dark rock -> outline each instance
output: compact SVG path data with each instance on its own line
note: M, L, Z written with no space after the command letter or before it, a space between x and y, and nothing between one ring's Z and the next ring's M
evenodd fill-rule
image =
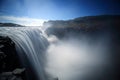
M12 73L15 75L19 75L22 74L25 70L25 68L20 69L19 68L15 69Z
M0 27L23 27L25 26L21 25L13 23L0 23Z
M49 21L44 23L43 26L47 26L49 27L46 31L47 34L50 35L55 35L59 38L65 38L65 37L73 35L79 37L80 35L93 36L98 36L100 34L101 36L101 33L107 32L111 32L118 33L120 30L120 15L101 15L99 16L92 16L80 17L75 19L63 21L64 20Z
M26 80L24 78L25 76L23 72L26 70L23 68L22 67L20 60L19 62L19 57L18 56L15 48L15 44L9 37L5 36L6 37L0 36L0 73L1 77L0 75L0 80Z
M0 68L0 72L9 71L11 71L18 67L20 67L20 62L17 54L16 53L15 45L13 41L8 37L0 37L0 47L1 45L0 50L0 59L1 61L0 66L1 64Z
M23 80L22 75L24 73L25 69L24 68L22 69L18 68L20 69L16 69L10 72L4 72L0 74L0 80Z
M24 66L19 56L18 55L17 50L16 52L15 44L9 37L5 36L0 36L0 71L1 77L0 75L0 80L38 80L36 79L37 77L32 67L30 66L32 66L25 56L24 56L26 60L25 59L26 64Z

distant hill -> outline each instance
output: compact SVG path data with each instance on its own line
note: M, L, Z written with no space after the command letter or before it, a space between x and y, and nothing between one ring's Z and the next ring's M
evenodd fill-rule
M71 34L71 33L79 36L82 32L82 34L90 35L94 35L99 33L108 32L112 32L119 33L120 31L120 15L100 15L98 16L91 16L81 17L69 20L64 21L62 20L55 20L57 21L51 20L49 21L44 23L43 26L51 26L45 31L49 34L47 35L53 34L59 37L63 37L63 36Z
M13 23L0 23L0 27L23 27L25 26L21 25Z
M55 20L51 20L47 22L46 21L43 25L45 26L48 25L52 25L50 26L52 27L60 28L67 27L82 28L83 27L85 28L90 27L105 26L107 25L107 26L111 24L115 24L120 25L119 23L120 21L120 15L101 15L99 16L89 16L81 17L70 20L65 20L67 21L61 20L57 20L53 21Z

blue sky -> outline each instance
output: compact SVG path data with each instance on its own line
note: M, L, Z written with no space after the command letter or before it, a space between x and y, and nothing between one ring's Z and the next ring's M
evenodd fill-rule
M50 20L63 20L72 19L77 17L86 16L94 15L111 14L120 14L119 5L120 5L118 0L0 0L0 16L14 17L25 18L35 19ZM0 21L6 21L2 18L2 20L0 18Z

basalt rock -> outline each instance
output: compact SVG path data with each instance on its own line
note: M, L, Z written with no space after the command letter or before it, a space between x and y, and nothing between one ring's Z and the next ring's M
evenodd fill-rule
M24 76L25 78L23 71L24 73L25 69L22 69L22 66L19 60L19 58L16 51L15 46L15 44L9 37L5 36L7 37L0 36L0 80L26 80L22 77ZM21 69L18 69L19 68Z

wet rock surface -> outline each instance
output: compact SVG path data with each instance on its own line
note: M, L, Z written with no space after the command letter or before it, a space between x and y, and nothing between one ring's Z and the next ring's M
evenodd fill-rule
M16 51L14 42L8 37L6 37L0 36L0 80L25 80L24 76L25 78L24 71L25 73L25 68L22 68L22 65L20 63L19 58Z
M23 68L18 68L10 72L4 72L0 74L0 80L24 80L22 77L24 73L25 69Z

